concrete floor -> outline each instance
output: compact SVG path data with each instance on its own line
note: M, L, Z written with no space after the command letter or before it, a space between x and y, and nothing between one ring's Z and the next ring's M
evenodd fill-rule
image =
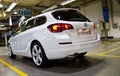
M50 62L50 66L46 68L40 68L36 67L32 61L32 59L24 57L18 56L14 59L11 59L7 56L6 49L5 47L0 47L0 76L116 76L120 76L120 40L113 40L113 39L111 40L103 41L102 44L102 46L98 49L93 50L88 53L84 58L75 59L71 58L69 58L58 60L54 60ZM13 67L15 67L26 74L27 75L24 75L24 74L14 70L2 63L1 60L3 60L8 63Z

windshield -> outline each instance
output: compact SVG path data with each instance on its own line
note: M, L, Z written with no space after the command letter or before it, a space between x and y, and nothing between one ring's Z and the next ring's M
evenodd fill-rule
M84 16L79 12L75 10L58 10L60 11L56 11L52 13L53 17L58 20L72 21L79 21L86 22L86 21L90 22L90 20Z

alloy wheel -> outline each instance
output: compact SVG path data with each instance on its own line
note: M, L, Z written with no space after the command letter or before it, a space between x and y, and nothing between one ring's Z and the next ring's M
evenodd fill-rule
M38 45L34 45L32 49L32 54L34 62L37 66L41 65L43 60L42 57L42 50L40 46Z

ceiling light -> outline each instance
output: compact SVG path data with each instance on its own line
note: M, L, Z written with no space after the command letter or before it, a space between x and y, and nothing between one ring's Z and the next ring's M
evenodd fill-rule
M0 4L0 8L4 7L2 6L4 5Z
M42 11L42 13L52 10L58 7L55 5L53 6L52 6Z
M3 17L6 17L7 15L4 11L3 13Z
M13 10L13 8L18 4L14 2L6 9L6 12L9 12Z
M77 1L75 0L67 0L59 4L63 6L72 2Z
M3 27L5 25L0 25L0 27Z

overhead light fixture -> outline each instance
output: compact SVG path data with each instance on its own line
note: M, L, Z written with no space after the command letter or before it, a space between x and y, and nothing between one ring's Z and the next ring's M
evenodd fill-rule
M0 8L4 7L2 6L4 5L0 4Z
M4 11L3 13L3 17L6 17L7 15Z
M0 25L0 27L3 27L5 25Z
M53 6L52 6L42 11L42 13L52 10L58 7L55 5Z
M17 4L18 3L13 2L6 10L6 12L11 12L13 9Z
M63 6L72 2L77 1L75 0L67 0L59 4Z

